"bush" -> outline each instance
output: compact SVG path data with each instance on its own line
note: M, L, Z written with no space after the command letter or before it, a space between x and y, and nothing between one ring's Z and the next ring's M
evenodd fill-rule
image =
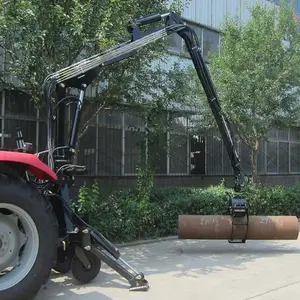
M300 183L289 188L279 187L265 187L256 185L248 184L245 188L242 195L234 195L233 190L225 187L223 183L203 189L199 188L164 188L152 190L147 197L138 191L118 191L114 192L108 196L103 196L98 185L94 183L91 188L85 185L80 189L79 198L79 209L80 213L89 216L89 223L108 238L114 242L126 242L135 240L173 235L177 235L177 229L178 215L184 214L211 215L224 215L228 214L228 208L230 200L233 196L244 197L248 203L251 215L295 215L300 218Z

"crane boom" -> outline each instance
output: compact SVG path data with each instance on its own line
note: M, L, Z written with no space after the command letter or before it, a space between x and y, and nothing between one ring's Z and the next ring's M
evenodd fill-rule
M195 32L192 28L185 24L178 14L171 12L172 13L150 15L136 19L130 22L128 26L128 30L131 35L131 40L103 52L87 58L60 70L50 75L45 79L43 87L44 91L44 96L48 110L48 120L50 121L47 138L51 140L51 131L53 115L53 109L50 103L51 94L54 88L62 84L66 87L74 87L83 90L96 78L101 68L132 56L141 48L170 35L176 33L184 40L199 79L202 85L222 138L229 157L235 178L235 183L234 190L239 191L242 184L242 175L239 158L235 148L233 136L229 121L223 113L221 107L219 99L208 69L202 56L202 52L198 38ZM141 29L144 25L164 21L163 26L144 32ZM78 125L78 117L73 124L74 134L72 142L69 146L72 147L76 138L76 129ZM49 148L53 148L50 141Z

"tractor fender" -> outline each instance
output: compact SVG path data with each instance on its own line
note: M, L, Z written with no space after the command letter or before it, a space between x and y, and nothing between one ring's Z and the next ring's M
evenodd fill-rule
M58 179L57 176L53 170L51 169L36 156L36 155L28 153L9 151L0 151L0 162L4 162L11 163L21 164L27 167L28 172L29 171L39 179L44 180L50 180L55 181Z

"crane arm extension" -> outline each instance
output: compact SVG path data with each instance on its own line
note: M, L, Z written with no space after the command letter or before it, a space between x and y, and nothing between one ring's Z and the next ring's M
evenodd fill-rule
M166 37L171 34L176 33L184 40L200 81L207 97L208 102L217 124L229 157L231 162L235 177L235 190L239 191L242 184L242 175L239 158L234 145L233 135L228 121L222 111L217 93L202 55L201 48L195 31L190 27L175 13L171 12L166 14L158 14L142 17L129 22L128 29L131 35L131 40L93 56L80 61L56 72L46 77L43 85L46 104L50 104L50 97L52 89L59 84L63 83L64 85L78 88L83 83L88 85L96 78L102 67L109 65L127 58L134 55L140 48ZM164 26L152 29L146 32L141 31L141 27L164 20Z
M230 159L232 168L235 176L235 190L240 191L243 180L242 172L240 164L240 160L235 148L234 140L232 130L229 122L225 115L223 114L217 93L206 64L203 58L201 48L195 31L191 27L187 26L186 27L177 32L180 36L184 40L189 53L207 98L209 105L214 116L223 140L228 155ZM182 19L176 14L171 14L168 18L167 23L170 27L173 24L178 24L183 23Z

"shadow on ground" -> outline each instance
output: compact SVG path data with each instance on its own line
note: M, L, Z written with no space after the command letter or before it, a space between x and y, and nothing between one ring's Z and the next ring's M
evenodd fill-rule
M300 248L295 243L288 241L286 244L275 241L247 241L246 244L230 244L226 241L198 241L187 240L183 241L164 242L157 245L146 245L137 247L128 248L121 252L127 256L127 261L138 269L142 269L148 275L157 273L168 272L175 272L175 276L199 276L229 269L243 270L249 262L259 259L264 259L270 257L280 256L284 254L300 254Z
M300 253L299 241L247 241L246 244L230 244L226 241L174 240L125 248L121 248L122 257L136 269L145 273L146 278L160 274L170 273L172 277L181 278L200 278L206 275L223 271L227 269L239 271L245 270L252 261L278 257L285 255L292 255ZM83 299L82 294L87 295L89 300L104 300L113 299L96 291L100 288L103 293L108 289L119 289L118 293L129 287L128 282L104 264L102 270L95 282L82 286L75 283L70 275L67 276L53 275L51 280L47 286L46 291L41 291L37 299L73 299L71 300Z
M88 294L88 300L112 300L112 298L98 291L91 290L96 283L91 283L88 285L82 285L78 283L73 279L71 274L67 274L66 276L62 276L59 274L53 272L49 281L45 287L41 289L38 295L34 300L51 299L60 299L64 300L69 299L76 300L80 300L84 299ZM95 287L99 288L100 287L110 287L118 289L123 288L128 288L124 285L121 285L114 281L119 279L119 274L109 274L102 271L99 276L101 279L101 283Z

